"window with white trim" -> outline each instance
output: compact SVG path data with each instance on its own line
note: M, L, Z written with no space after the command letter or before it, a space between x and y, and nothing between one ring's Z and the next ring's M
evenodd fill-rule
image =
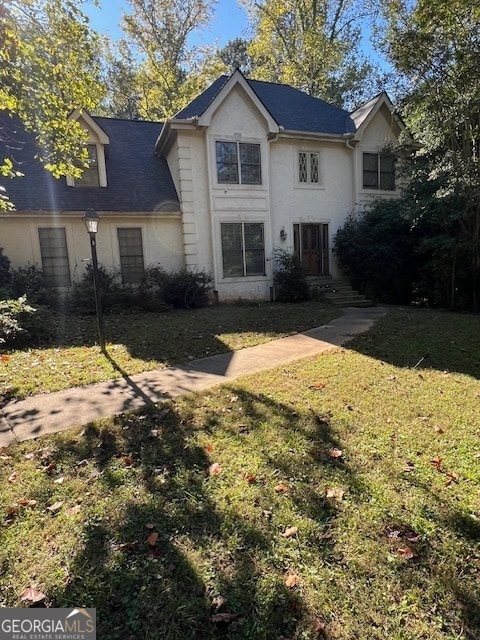
M96 187L100 186L99 165L98 153L96 144L87 144L88 162L89 167L83 169L82 177L79 179L75 179L75 186L82 187Z
M65 228L53 227L55 228L39 228L38 230L43 273L47 286L54 287L70 286L71 282L69 262Z
M299 151L298 154L298 182L301 184L314 184L316 185L320 183L319 158L319 152Z
M262 223L221 223L221 235L223 266L223 277L236 277L260 275L265 275L265 259L264 226Z
M363 153L363 189L395 190L395 156L390 153Z
M144 258L143 251L142 232L141 228L118 228L117 232L122 280L122 284L138 284L144 271Z
M217 176L218 183L225 184L240 184L259 185L262 183L261 172L261 155L260 144L235 142L216 141L216 154Z

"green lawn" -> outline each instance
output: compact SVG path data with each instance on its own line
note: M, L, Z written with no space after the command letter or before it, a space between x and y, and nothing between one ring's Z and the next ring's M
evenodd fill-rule
M104 357L95 343L97 339L96 317L56 316L56 335L50 347L21 350L15 350L0 354L0 394L10 398L20 398L30 395L98 382L125 375L129 375L223 352L240 349L322 325L339 315L340 311L336 307L315 302L295 305L275 303L266 304L219 305L197 310L178 310L167 313L138 313L105 315L105 329L108 357Z
M10 447L1 453L2 520L0 551L0 606L24 606L20 595L31 586L49 607L96 606L100 639L105 640L201 639L274 640L286 639L475 640L480 630L480 388L479 317L410 309L393 309L377 325L342 349L252 376L198 395L191 395L142 412L101 421L86 428Z

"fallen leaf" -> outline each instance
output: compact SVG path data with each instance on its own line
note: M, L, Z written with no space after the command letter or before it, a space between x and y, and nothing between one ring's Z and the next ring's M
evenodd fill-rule
M339 458L343 455L341 450L337 448L331 448L329 451L329 456L332 458Z
M12 460L14 456L3 454L1 455L0 456L0 460L6 461L8 460Z
M35 457L35 453L28 453L24 455L24 459L27 460L33 459Z
M344 496L345 491L344 490L340 488L328 487L326 490L326 497L329 498L333 498L337 500L342 500Z
M126 466L129 467L133 465L134 463L134 461L132 457L130 456L122 456L122 459Z
M28 506L32 507L37 505L37 501L35 500L31 500L24 498L23 498L19 500L18 499L18 503L23 506Z
M55 480L54 481L55 484L63 484L64 480L64 477L61 477Z
M435 469L440 471L441 469L442 458L437 456L433 459L430 460L431 463Z
M18 474L17 472L13 472L8 478L8 482L10 483L14 483L17 479L18 478Z
M408 460L404 468L403 467L403 471L407 473L415 471L414 470L414 466L413 462L409 461Z
M456 473L452 472L448 472L446 475L448 479L446 483L445 484L446 487L450 486L453 482L458 484L459 481L458 476Z
M435 426L434 429L437 434L442 435L444 433L444 429L443 428L439 426Z
M239 399L238 395L232 395L230 399L230 403L231 402L233 403L238 401Z
M204 448L205 450L205 451L209 452L213 451L213 446L211 444L207 444L207 446L206 444Z
M210 465L208 471L210 476L217 475L219 475L222 471L222 465L217 462Z
M319 382L318 383L311 385L310 389L311 388L315 390L321 390L325 388L325 383Z
M148 523L144 526L146 526L146 528L152 530L150 529L154 529L154 524L150 523Z
M253 484L256 482L256 476L252 474L246 474L245 477L248 483Z
M278 483L274 488L274 489L277 493L281 493L286 492L289 490L288 486L283 483Z
M10 359L10 356L6 354L2 354L1 357L1 361L6 362Z
M152 532L148 538L147 538L146 542L149 546L153 547L157 543L159 536L160 535L156 532Z
M321 620L316 618L313 629L314 633L322 633L326 628L326 624Z
M417 556L409 546L405 547L400 548L397 550L397 554L403 558L408 560L413 558Z
M20 596L20 601L28 601L33 603L37 603L46 599L46 595L30 586L29 588L25 589Z
M78 504L77 504L67 510L68 515L75 515L79 513L80 509L80 505Z
M287 538L292 537L296 535L298 531L298 527L294 526L291 526L286 529L284 533L281 534L282 537Z
M62 507L63 503L64 502L58 501L47 507L47 511L48 510L53 513L57 511Z
M297 574L288 574L285 579L284 583L288 588L292 588L296 586L299 582L299 578Z
M421 537L418 533L412 530L405 532L405 537L407 541L414 544L420 541Z

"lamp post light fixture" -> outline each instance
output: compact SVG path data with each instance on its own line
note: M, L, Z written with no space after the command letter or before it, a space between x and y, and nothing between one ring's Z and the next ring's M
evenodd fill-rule
M96 235L98 231L99 221L99 217L96 211L90 208L85 213L84 218L85 224L90 237L90 241L92 258L92 265L94 288L97 320L99 343L102 353L105 353L106 348L105 343L103 319L100 292L98 264L96 248Z

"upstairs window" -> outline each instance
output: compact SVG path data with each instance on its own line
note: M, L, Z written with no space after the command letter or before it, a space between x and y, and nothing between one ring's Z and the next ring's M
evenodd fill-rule
M363 189L395 190L395 158L392 154L382 153L363 153Z
M264 226L260 223L227 223L221 225L221 234L223 265L223 273L224 277L237 277L259 275L265 275L265 258L264 235Z
M47 286L52 287L59 287L70 286L71 281L65 228L38 228L42 264L42 268Z
M217 175L218 182L222 184L246 184L257 185L261 184L261 157L259 144L234 142L220 142L216 141L216 153Z
M319 152L314 152L300 151L298 155L298 182L301 184L319 184L320 180L319 171Z
M75 180L75 186L84 187L96 187L100 186L99 167L98 153L96 144L88 144L87 147L89 167L83 170L81 179Z
M120 262L122 281L123 284L138 284L144 271L144 262L142 236L141 228L118 228L117 232L119 248Z

